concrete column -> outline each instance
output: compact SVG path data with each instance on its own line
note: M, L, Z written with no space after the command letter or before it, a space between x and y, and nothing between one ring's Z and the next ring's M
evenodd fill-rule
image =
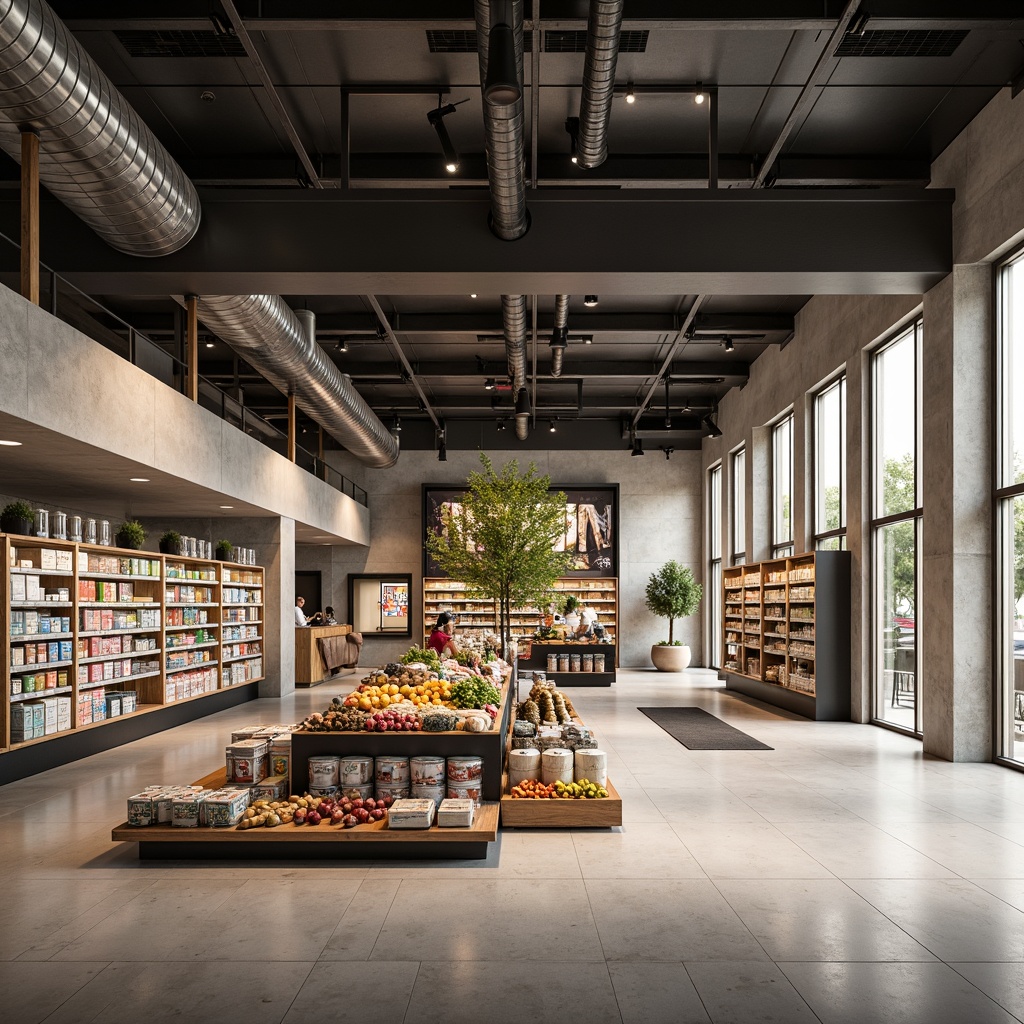
M847 547L851 554L851 719L856 722L867 723L871 718L870 536L870 475L868 471L870 446L870 352L861 351L849 359L846 365L846 496Z
M295 521L281 517L249 521L265 523L261 539L255 543L266 570L264 621L265 651L265 677L260 686L260 697L280 697L295 691L295 626L294 617L295 587Z
M747 446L746 466L747 484L747 543L746 550L748 562L771 559L771 428L767 426L753 427Z
M924 333L922 367L923 430L921 475L924 513L921 577L921 626L924 752L953 761L989 761L992 755L992 700L994 669L992 650L992 433L993 411L992 364L992 268L990 264L956 265L951 274L924 296Z

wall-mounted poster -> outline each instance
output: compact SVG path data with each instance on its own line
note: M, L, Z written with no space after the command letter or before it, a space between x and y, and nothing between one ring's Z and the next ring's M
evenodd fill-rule
M411 592L411 574L349 574L349 616L354 630L363 634L364 638L377 635L411 636L409 596Z
M562 538L555 543L555 550L568 550L573 556L573 567L566 575L573 577L618 576L617 521L618 485L555 485L550 490L563 492L566 496L565 529ZM458 515L466 488L438 487L424 484L424 542L428 531L440 535L443 531L443 515L446 508ZM424 543L424 577L442 577L446 575L428 554Z

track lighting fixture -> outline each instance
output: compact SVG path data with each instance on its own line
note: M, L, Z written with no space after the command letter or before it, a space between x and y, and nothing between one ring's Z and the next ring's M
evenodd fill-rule
M402 429L399 415L396 413L392 421L389 431L396 441L400 440L399 436Z
M584 305L589 308L593 308L599 305L599 299L597 295L586 295L584 301Z
M439 444L438 453L438 462L447 462L447 454L446 445L444 441Z
M627 91L625 95L625 100L627 104L632 105L635 103L636 98L632 81L627 86Z
M488 391L494 390L496 386L496 382L494 378L486 378L484 385L484 389Z
M524 441L528 437L529 425L532 409L528 390L523 386L518 392L515 404L516 433L519 439Z
M734 351L735 347L732 337L726 336L723 340L723 344L725 352L730 353Z
M486 78L483 89L484 100L490 107L501 107L513 104L520 100L522 95L516 60L514 34L511 24L512 19L511 2L493 4L494 17L488 36L488 61Z
M435 430L438 446L438 462L447 462L446 431L446 424L443 420Z
M568 117L565 122L565 129L570 136L570 159L573 164L578 164L578 140L580 123L578 117Z
M549 421L549 433L555 433L556 431L555 421L553 419Z
M702 417L702 423L706 429L709 437L714 438L723 436L723 433L712 418L713 413L708 413Z
M697 90L694 97L695 104L702 105L705 101L706 95L703 89L701 82L696 82L696 88Z
M438 135L444 157L445 169L452 174L456 173L459 169L459 155L451 140L444 122L444 117L455 112L458 104L452 103L441 105L442 94L438 95L438 107L429 111L427 115L428 121ZM458 103L467 102L467 100L462 100Z
M504 432L506 429L506 422L504 418L499 418L497 422L497 426L496 428L498 432Z
M586 345L591 345L593 342L593 338L591 335L583 336L583 343Z
M631 453L631 457L644 456L645 452L643 451L642 440L640 439L634 439Z
M337 346L337 351L340 353L348 353L348 348L347 339L343 337L339 339Z
M675 450L673 446L662 446L661 450L664 452L666 460L668 461Z

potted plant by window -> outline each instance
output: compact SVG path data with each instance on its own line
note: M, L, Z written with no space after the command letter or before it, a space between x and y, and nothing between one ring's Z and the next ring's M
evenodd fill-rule
M127 520L118 527L115 539L118 547L128 549L137 550L141 548L145 540L146 533L142 525L136 520Z
M169 531L162 535L159 541L159 549L161 553L175 555L181 555L181 535L175 531Z
M696 610L702 597L702 587L695 579L691 570L671 560L651 575L646 588L645 603L650 611L669 620L669 639L652 646L651 657L653 664L659 671L680 672L687 668L691 659L690 647L673 638L674 619L691 616Z
M10 534L29 536L33 535L34 511L28 503L23 501L14 501L5 506L0 514L0 531Z
M233 561L233 546L231 542L227 540L219 540L216 545L216 559L223 561Z

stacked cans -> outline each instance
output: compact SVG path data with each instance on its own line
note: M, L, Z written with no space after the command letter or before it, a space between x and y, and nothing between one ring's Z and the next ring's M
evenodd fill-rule
M375 766L376 794L376 799L385 799L389 797L393 800L410 798L410 761L409 757L379 756L374 759Z
M320 755L308 757L309 793L314 796L335 798L339 793L340 766L340 757L331 755Z
M411 794L414 799L432 799L438 807L446 795L446 759L438 756L419 756L410 759L411 781Z
M374 774L374 760L372 756L362 755L351 755L340 758L339 770L341 791L344 797L350 800L358 798L365 799L371 798L375 795Z
M478 808L481 804L482 792L483 762L481 757L455 757L447 759L447 797L455 799L471 799Z

